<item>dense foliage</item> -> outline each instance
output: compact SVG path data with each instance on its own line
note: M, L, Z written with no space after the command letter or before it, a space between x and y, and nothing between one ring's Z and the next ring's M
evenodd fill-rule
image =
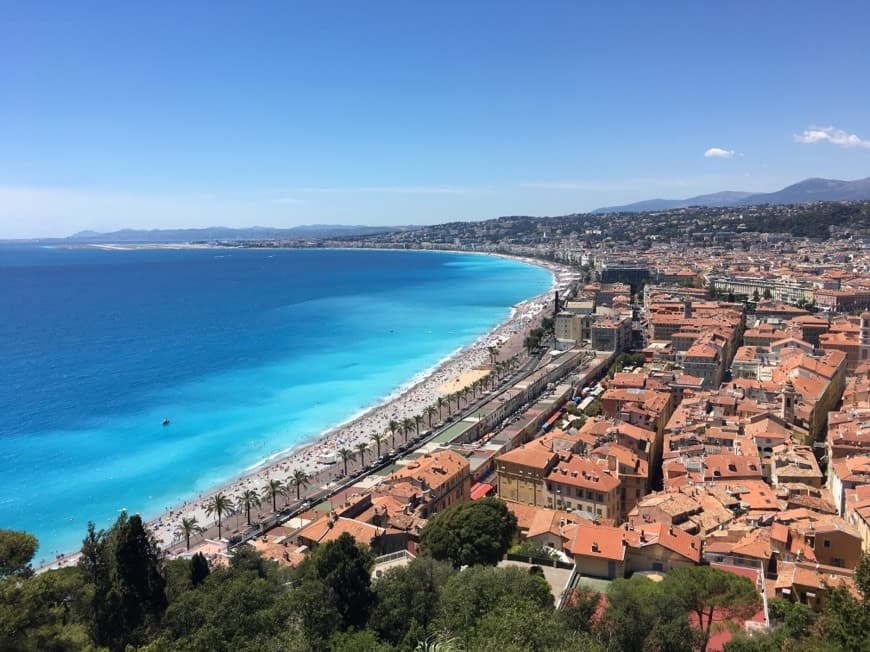
M441 561L427 555L372 578L373 553L346 534L315 549L297 569L287 569L263 558L252 547L239 547L224 566L210 569L203 556L166 561L137 516L122 515L109 531L88 530L79 566L30 575L27 538L4 532L2 568L15 570L0 580L0 649L11 652L95 650L190 651L392 651L432 649L464 651L543 651L700 650L718 622L732 618L739 621L761 608L751 581L707 566L674 570L659 584L643 577L612 581L605 595L575 588L558 611L550 588L537 567L496 567L479 564L457 571L453 560ZM770 613L777 627L772 633L733 639L728 650L839 650L870 649L870 608L866 599L835 588L829 592L825 609L818 615L802 605L773 600ZM468 532L466 517L485 525L502 513L495 500L482 510L464 510L457 527ZM857 572L861 596L870 596L870 565L864 562Z
M772 652L782 650L790 650L796 652L854 650L870 650L870 555L865 554L856 571L857 596L841 586L829 587L825 593L823 609L818 614L805 605L781 600L772 600L770 606L770 616L774 628L772 632L751 637L737 637L726 645L726 652Z
M504 502L495 498L485 498L481 500L451 506L431 519L421 534L421 550L437 559L450 561L455 568L480 564L495 565L502 558L509 548L517 532L517 521Z

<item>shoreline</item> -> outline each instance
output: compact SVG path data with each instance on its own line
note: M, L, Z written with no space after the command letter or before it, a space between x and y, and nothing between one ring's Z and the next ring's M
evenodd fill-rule
M193 491L185 501L181 499L167 510L147 518L147 525L164 551L168 551L181 541L173 534L181 518L196 518L200 526L209 529L217 522L206 514L205 506L208 499L217 493L225 493L234 503L243 490L256 489L259 494L267 481L277 479L286 483L297 469L302 469L312 480L307 490L318 490L334 481L343 470L343 462L328 464L320 460L321 455L335 453L341 448L354 449L360 443L369 444L366 461L375 455L372 433L385 433L381 451L394 448L388 427L389 420L401 421L419 414L424 417L420 430L429 430L424 408L436 403L437 397L446 395L438 389L452 378L457 378L467 372L490 364L488 346L512 344L513 350L522 349L522 340L530 329L539 324L543 316L546 303L551 302L554 291L563 289L575 272L565 265L511 255L493 253L437 250L433 252L490 255L540 267L550 272L553 277L548 290L509 307L509 315L473 341L453 351L431 367L421 370L376 403L315 435L274 453L243 469L228 479L200 492ZM61 554L39 566L40 571L74 563L79 555L77 551L70 554ZM231 519L238 521L239 510L223 519L226 530L225 537L229 536ZM264 500L259 517L264 518L271 513L271 506ZM395 438L400 445L404 438L398 433ZM432 422L441 422L440 414Z

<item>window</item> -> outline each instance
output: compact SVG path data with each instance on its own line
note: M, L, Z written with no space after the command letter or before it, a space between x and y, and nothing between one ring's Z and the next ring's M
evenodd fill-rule
M652 570L654 571L663 572L664 570L663 564L660 562L653 562L652 565Z
M823 539L823 547L825 548L829 548L831 547L831 543L829 539Z

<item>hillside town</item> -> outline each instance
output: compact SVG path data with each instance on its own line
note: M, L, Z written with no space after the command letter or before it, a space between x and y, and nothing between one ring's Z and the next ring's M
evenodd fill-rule
M571 283L549 304L551 334L520 355L529 368L515 383L511 375L465 401L470 407L426 430L414 445L383 458L384 464L347 482L321 502L309 502L275 528L262 528L249 542L267 557L287 566L297 565L313 550L346 534L369 545L377 556L374 577L417 556L425 523L446 508L495 495L516 516L521 538L502 563L543 565L558 605L567 603L573 590L639 574L660 578L675 568L708 565L752 579L764 608L738 625L746 632L770 627L769 601L778 598L821 610L832 586L856 592L855 569L870 546L870 247L867 240L847 233L823 240L782 234L712 231L693 233L687 241L657 240L640 249L632 244L588 240L578 235L527 242L453 240L449 248L547 259L561 264ZM183 553L207 552L214 561L227 553L221 541L203 540ZM730 634L711 640L707 649L721 649ZM379 239L368 246L389 246Z

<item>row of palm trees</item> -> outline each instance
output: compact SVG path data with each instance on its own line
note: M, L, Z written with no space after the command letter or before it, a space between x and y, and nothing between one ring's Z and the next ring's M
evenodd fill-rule
M412 429L418 437L424 420L432 427L433 417L437 416L439 421L443 420L443 408L447 407L448 415L452 414L454 401L457 410L462 407L461 401L465 401L465 408L470 404L469 395L476 399L485 389L494 389L506 373L515 369L519 364L518 355L503 361L497 360L498 348L488 347L493 372L458 391L436 399L436 403L425 408L424 413L398 420L391 419L384 433L374 433L371 440L375 443L378 459L381 455L381 447L389 434L393 449L396 449L396 435L401 433L406 444ZM277 479L270 479L260 494L251 489L245 490L236 504L221 491L211 497L206 507L206 514L216 516L219 539L222 535L222 518L237 511L245 511L247 524L251 525L250 513L252 509L261 505L264 500L271 501L273 511L277 513L277 497L287 496L291 488L295 488L297 501L301 500L301 488L310 484L310 477L301 469L297 469L287 484ZM337 451L344 464L344 474L348 475L348 463L359 457L361 466L365 464L365 454L370 448L364 441L351 448L342 448ZM182 519L175 532L176 536L184 537L188 551L191 537L204 531L194 516Z
M260 494L255 489L247 489L239 496L237 504L228 496L221 491L210 497L206 506L206 513L210 516L214 515L217 519L218 531L218 538L222 538L222 521L224 517L239 511L245 512L247 524L251 526L251 510L265 502L271 501L273 511L277 513L277 500L280 495L287 498L291 490L295 488L297 501L301 500L301 488L310 484L311 480L310 476L302 469L296 469L289 481L285 483L278 479L269 479ZM190 550L190 538L204 531L195 517L183 517L175 531L175 536L184 537L187 550Z
M396 449L396 435L402 433L405 444L412 429L418 437L422 423L427 420L430 430L433 424L433 417L437 416L439 421L443 419L443 407L447 407L448 415L453 413L453 403L455 402L457 410L461 408L464 400L466 408L470 403L469 395L475 399L488 389L494 389L505 373L514 369L520 363L517 356L501 362L494 359L497 349L489 347L490 355L494 357L492 361L493 372L460 390L443 397L438 397L436 403L425 408L424 413L398 420L391 420L383 434L375 432L372 437L377 453L377 457L381 458L381 447L388 435L392 444L392 449ZM338 451L344 465L344 475L348 474L348 463L356 458L358 452L362 465L365 461L365 453L370 447L364 443L358 443L355 447L356 451L344 447Z
M453 413L452 405L455 400L457 410L461 407L463 401L466 408L470 403L470 398L476 399L486 391L494 389L501 380L506 372L512 371L519 363L519 359L515 357L504 361L493 361L493 371L488 375L476 380L464 388L444 397L439 397L433 411L441 417L443 405L448 407L448 414Z

